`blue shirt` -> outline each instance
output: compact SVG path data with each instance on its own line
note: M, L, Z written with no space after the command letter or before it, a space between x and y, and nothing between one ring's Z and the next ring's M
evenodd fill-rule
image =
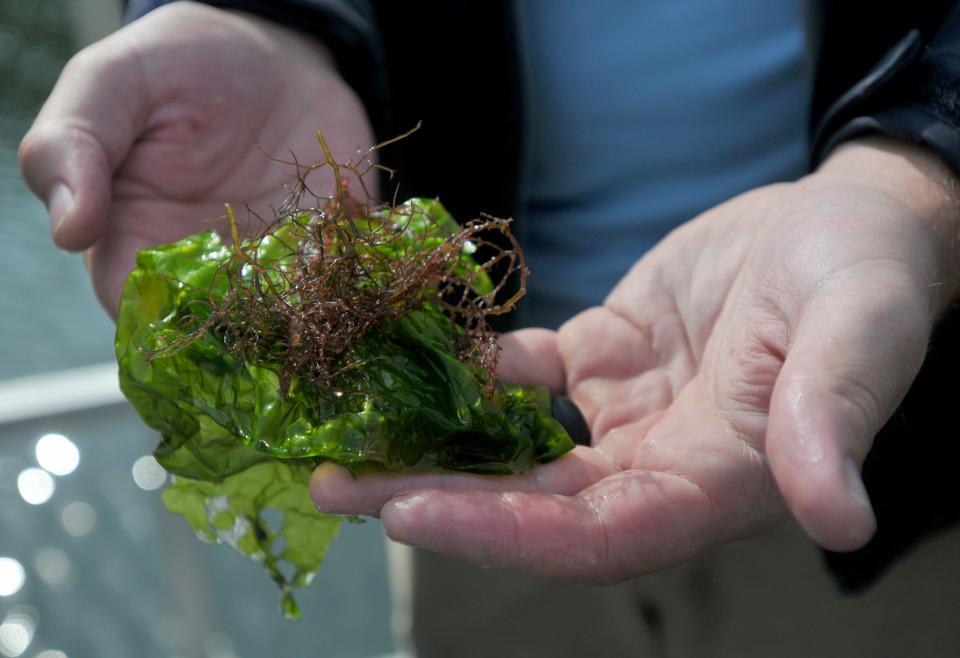
M804 173L809 82L804 59L804 37L799 2L787 0L519 0L517 7L525 70L527 108L520 218L531 275L524 323L554 327L583 308L600 303L613 286L648 249L679 224L731 196L766 183L793 179Z

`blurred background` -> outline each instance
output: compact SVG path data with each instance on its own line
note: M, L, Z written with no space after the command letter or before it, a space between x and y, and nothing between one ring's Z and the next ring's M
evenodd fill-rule
M47 212L21 182L16 163L17 146L70 55L119 26L119 0L0 0L0 217L4 238L0 243L0 656L45 658L178 657L213 658L327 656L341 658L385 656L391 653L388 594L382 530L377 523L345 526L313 584L297 596L304 618L298 622L282 619L276 588L262 569L226 547L199 543L184 520L165 511L158 495L167 478L149 455L158 439L119 396L113 359L113 326L94 299L80 257L59 252L50 244Z

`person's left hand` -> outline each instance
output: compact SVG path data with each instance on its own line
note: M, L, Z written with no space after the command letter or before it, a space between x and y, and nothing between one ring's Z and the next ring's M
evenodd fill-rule
M53 242L61 249L83 252L93 286L107 312L116 317L123 286L140 250L213 228L227 236L224 202L271 220L305 168L278 165L269 154L306 163L324 159L316 135L322 128L337 161L347 162L373 144L373 132L359 97L339 74L332 52L308 34L241 11L223 10L192 2L175 2L160 7L75 55L63 70L55 86L20 146L19 157L24 180L49 209ZM329 169L310 179L311 189L327 195L334 185ZM240 223L247 225L248 214L241 210ZM254 218L250 230L260 228Z
M874 437L899 404L920 367L934 322L958 289L952 250L956 237L956 199L950 194L951 174L943 164L920 149L878 139L845 145L817 172L797 182L756 189L709 211L672 233L629 272L604 303L573 318L556 333L531 329L503 336L501 378L545 385L575 400L590 425L594 443L524 476L494 477L446 473L352 476L329 463L314 474L311 494L322 511L379 515L390 538L479 563L548 576L596 582L615 582L680 562L718 544L760 532L783 519L788 509L816 542L832 550L851 550L863 545L874 534L875 519L858 471Z

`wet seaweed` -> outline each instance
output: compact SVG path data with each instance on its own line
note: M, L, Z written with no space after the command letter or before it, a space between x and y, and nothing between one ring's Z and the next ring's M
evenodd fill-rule
M273 158L278 164L293 167L297 178L281 205L266 219L246 208L247 222L242 231L234 210L226 205L225 218L230 230L231 254L220 266L212 288L226 282L226 294L212 292L178 319L183 330L177 339L153 351L151 358L182 349L209 333L215 334L232 354L247 362L279 364L280 389L284 396L295 379L308 383L322 395L342 395L342 379L364 362L354 348L365 337L407 313L429 304L441 307L458 327L458 359L475 367L492 395L499 352L496 332L490 327L489 318L510 311L525 292L527 271L521 248L510 231L511 220L485 216L465 222L459 229L438 225L427 230L408 231L415 218L410 206L375 201L365 180L373 172L394 173L376 163L376 152L410 133L372 147L350 162L337 162L321 133L316 134L325 158L310 165ZM333 192L325 195L314 192L309 184L317 171L332 172ZM490 255L481 263L464 268L463 259L478 250ZM266 241L282 241L282 258L267 257ZM478 285L477 266L482 270L486 285ZM506 286L512 276L520 285Z

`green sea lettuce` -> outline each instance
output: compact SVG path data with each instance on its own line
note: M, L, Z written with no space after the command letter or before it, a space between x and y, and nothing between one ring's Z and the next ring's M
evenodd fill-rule
M120 387L147 424L159 431L162 438L154 456L175 477L162 496L169 509L184 516L201 538L226 543L263 565L282 591L282 609L290 616L300 616L289 590L307 584L320 565L342 519L317 512L309 500L308 481L315 465L331 460L357 473L369 469L409 472L443 468L486 474L518 473L562 455L574 446L561 425L550 415L550 399L546 389L498 384L490 392L480 367L457 357L462 331L437 304L428 302L363 334L345 357L352 363L326 390L296 375L282 387L283 363L270 357L251 360L229 350L222 330L204 323L232 286L250 284L250 264L211 230L176 242L141 251L122 294L116 337ZM438 201L413 198L399 208L395 240L369 245L371 249L393 250L432 249L452 236L459 228ZM273 234L245 246L255 249L257 260L282 268L302 248L296 237L308 218L295 214L276 226ZM467 241L453 270L480 295L492 289L488 275L470 256L472 245ZM269 514L282 514L280 529L270 529Z

